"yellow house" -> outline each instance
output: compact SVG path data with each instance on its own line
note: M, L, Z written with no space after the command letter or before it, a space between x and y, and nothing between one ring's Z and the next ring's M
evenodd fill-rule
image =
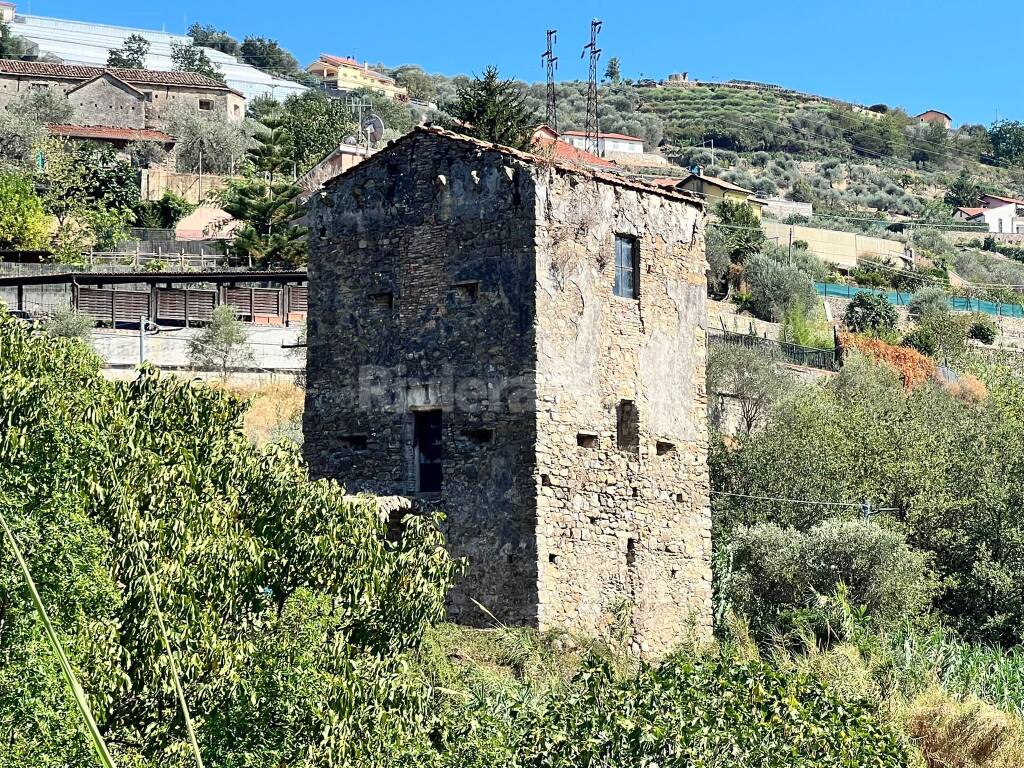
M329 90L349 91L361 88L368 88L378 93L403 101L408 99L407 89L397 85L394 80L370 68L367 63L360 64L353 59L321 54L318 60L309 65L306 71L320 79Z
M723 180L706 176L702 173L691 173L674 184L677 189L693 192L705 200L710 211L714 205L723 200L749 204L758 219L762 217L762 212L767 203L753 196L752 191Z

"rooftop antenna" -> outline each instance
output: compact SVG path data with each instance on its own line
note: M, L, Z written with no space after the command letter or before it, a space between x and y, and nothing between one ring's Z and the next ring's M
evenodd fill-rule
M347 105L352 113L356 115L356 122L359 134L362 133L364 124L363 115L364 110L368 110L372 108L372 104L365 95L359 98L351 97L346 99Z
M597 38L602 26L602 21L594 18L591 23L591 30L590 43L583 48L581 59L589 53L589 73L585 135L585 150L599 155L599 122L597 110L598 102L597 79L597 69L601 51L597 46Z
M547 99L546 110L546 118L548 126L557 133L557 99L555 85L555 71L557 67L558 58L554 55L553 48L557 40L557 30L549 29L546 34L547 38L547 48L542 57L542 64L546 65L547 77L547 86L546 95Z

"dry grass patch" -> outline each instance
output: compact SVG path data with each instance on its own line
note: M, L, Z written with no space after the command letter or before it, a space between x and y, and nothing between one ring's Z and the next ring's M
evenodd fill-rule
M1024 734L1018 719L975 698L957 700L937 689L932 689L913 701L908 710L906 726L908 733L921 750L928 768L1018 768L1024 765Z
M285 436L298 440L301 435L301 419L304 406L305 390L292 383L277 382L260 384L246 384L229 382L225 386L230 392L249 401L249 407L244 416L244 429L247 436L252 442L259 443Z

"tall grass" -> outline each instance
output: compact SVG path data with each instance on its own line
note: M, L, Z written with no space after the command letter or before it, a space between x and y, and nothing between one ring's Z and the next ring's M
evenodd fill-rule
M66 682L71 690L77 706L86 724L90 741L96 753L101 768L115 768L115 763L100 732L84 692L54 629L27 565L4 514L0 509L0 521L8 544L13 552L49 642L57 658Z

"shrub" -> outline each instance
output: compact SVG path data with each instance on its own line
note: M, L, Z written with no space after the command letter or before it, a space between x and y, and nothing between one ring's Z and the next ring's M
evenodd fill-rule
M873 522L857 521L824 521L804 532L771 524L762 524L733 530L729 545L731 568L722 587L727 604L748 622L755 635L764 638L773 628L790 623L821 596L833 594L839 585L845 585L850 603L866 606L869 617L879 625L892 625L925 612L934 590L925 556L910 549L904 537Z
M751 660L734 651L687 649L654 666L643 662L635 672L618 674L610 662L591 657L569 683L555 687L537 703L532 695L515 699L485 687L465 705L468 712L453 714L450 726L438 732L441 752L451 757L448 765L526 765L548 768L572 766L605 766L609 768L632 768L636 766L717 766L721 768L830 768L855 765L894 768L908 763L902 742L880 714L878 703L862 698L842 698L804 670L779 670L760 660Z
M979 341L984 344L990 345L995 341L998 331L995 321L991 317L981 314L975 314L971 320L968 330L968 338Z
M913 349L924 355L931 357L935 357L938 351L938 342L934 332L931 328L925 327L919 327L914 330L905 336L901 343L905 347Z
M847 307L844 316L844 323L848 329L856 333L870 333L876 335L880 332L894 330L897 323L897 313L892 304L883 296L872 293L863 292L856 295Z
M19 249L32 250L45 248L49 242L48 218L41 200L36 194L32 184L23 176L13 173L0 173L0 249Z
M727 343L713 344L708 350L707 373L707 388L709 399L711 420L721 430L724 416L721 395L726 393L735 397L740 409L740 429L748 433L755 429L770 407L782 397L792 382L792 377L780 370L778 356L768 350Z
M55 312L51 318L45 322L43 329L48 335L56 337L86 339L96 324L92 317L73 309L69 308Z
M931 286L920 289L913 294L908 304L908 308L912 317L917 318L946 313L950 311L949 295L941 287Z
M761 319L772 321L781 321L787 314L795 309L805 311L815 304L817 298L813 281L807 274L794 267L784 266L761 254L748 257L744 266L744 277L750 295L749 306L752 312Z

